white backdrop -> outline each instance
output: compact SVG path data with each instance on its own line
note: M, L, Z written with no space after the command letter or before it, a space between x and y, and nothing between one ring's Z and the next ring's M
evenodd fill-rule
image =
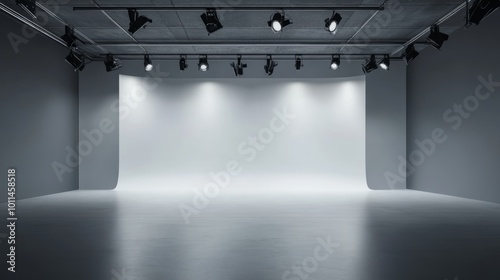
M200 188L210 182L215 182L223 188L242 190L264 189L268 190L357 189L367 189L365 171L365 76L346 79L225 79L207 80L185 79L166 79L157 84L155 80L121 75L120 80L120 126L120 168L118 189L132 189L159 188L167 190L178 190Z

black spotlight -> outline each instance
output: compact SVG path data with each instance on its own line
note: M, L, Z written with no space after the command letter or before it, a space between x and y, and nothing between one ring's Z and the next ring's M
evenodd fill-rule
M34 18L38 18L36 16L36 1L34 0L16 0L16 4L26 11L28 14Z
M290 20L285 18L285 14L283 13L275 13L272 17L270 21L268 21L268 24L271 29L276 33L281 32L283 28L292 23Z
M498 8L500 7L500 0L476 0L472 5L469 10L468 13L468 19L467 26L469 26L473 23L477 25L485 18Z
M82 44L85 43L74 35L74 29L66 25L65 28L65 34L62 36L61 37L66 43L68 48L76 47L76 41L80 41Z
M339 23L342 19L341 15L337 13L334 11L331 17L326 19L325 20L325 29L329 32L333 34L334 34L337 32Z
M430 34L428 38L427 37L427 42L434 47L439 50L440 50L444 42L445 40L446 42L449 38L449 35L442 33L439 30L439 26L437 25L433 25L430 30Z
M340 64L340 55L332 55L332 59L331 61L330 68L333 70L337 70L339 68Z
M237 64L236 64L233 62L230 63L230 64L234 71L235 76L242 76L243 74L243 69L246 68L247 68L247 64L243 64L241 61L241 55L238 55L237 60Z
M215 9L207 9L207 12L202 14L201 17L205 25L209 35L214 32L222 28L224 28L223 27L218 18L217 13Z
M130 22L128 31L132 34L136 33L141 27L145 28L148 23L152 23L152 20L144 16L140 16L136 9L128 9L128 11Z
M301 56L297 55L295 58L295 66L296 70L300 70L301 68L302 66L303 68L302 60Z
M209 67L208 59L207 56L203 56L199 58L199 60L198 69L204 72L208 71Z
M186 57L182 55L180 57L179 63L179 67L180 71L183 71L188 68L188 66L186 62Z
M379 68L377 64L375 55L371 55L370 59L365 62L362 66L363 71L366 75L367 74Z
M380 68L382 68L384 70L388 71L390 68L390 56L388 55L384 55L384 57L379 63Z
M65 61L74 67L75 71L81 71L85 68L85 64L83 55L78 54L72 51L71 50L69 54L66 58Z
M274 68L279 64L275 62L274 62L271 55L270 54L267 58L267 63L264 67L266 74L271 75L273 74L274 70Z
M119 60L115 58L114 57L112 54L107 54L104 62L106 69L107 72L110 72L118 69L122 67L122 66Z
M413 43L406 48L404 55L403 55L407 64L411 61L415 59L419 54L418 50L417 52Z
M153 70L153 66L152 61L150 58L150 56L146 54L144 57L144 63L145 71L149 72Z

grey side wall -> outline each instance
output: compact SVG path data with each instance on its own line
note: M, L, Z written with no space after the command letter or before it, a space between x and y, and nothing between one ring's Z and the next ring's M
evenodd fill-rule
M380 70L380 69L369 74L366 79L367 88L366 105L366 162L367 180L368 186L372 189L406 189L406 181L404 176L396 182L388 181L386 177L388 172L396 174L399 163L398 157L404 157L406 153L406 64L402 62L396 63L393 62L389 72Z
M90 139L82 131L95 131L93 139L96 144L91 144L93 151L83 157L79 172L79 183L80 189L112 189L116 187L118 177L119 149L118 114L113 102L117 102L119 95L119 74L156 78L161 77L166 82L170 79L211 78L229 78L234 77L228 61L210 61L210 71L206 72L197 71L197 61L190 60L188 69L182 74L178 68L178 61L154 61L155 69L152 77L144 72L142 61L126 61L123 68L115 72L106 73L103 64L99 62L91 63L80 75L79 115L80 135L80 143L90 143ZM405 97L406 85L404 64L393 62L393 70L389 72L379 71L373 73L367 79L367 170L368 186L373 189L386 189L390 188L384 177L384 172L389 169L397 169L397 157L406 153ZM263 72L264 60L256 61L243 61L248 63L244 78L313 78L346 77L362 75L360 62L352 62L342 61L341 70L335 72L329 70L329 61L304 61L304 68L300 71L295 70L293 61L280 61L273 76L269 77ZM102 133L102 138L98 131L102 121L112 123L114 129L108 133ZM400 184L395 188L405 188L405 182Z
M478 26L474 26L467 30L463 29L451 34L450 39L443 47L441 52L431 48L426 49L408 68L408 157L416 157L412 160L419 165L407 180L408 187L412 189L495 202L500 202L500 95L500 34L498 30L500 23L500 12L497 11ZM427 140L425 149L416 144L415 140L430 139L435 128L439 134L440 130L446 134L433 143ZM488 77L497 82L495 85L487 84ZM422 155L425 151L424 161L418 159L418 154Z
M78 76L64 60L67 53L65 48L40 35L28 39L24 37L23 42L18 46L19 50L17 55L9 40L15 34L23 38L22 25L3 14L0 14L0 43L2 67L0 69L0 179L0 202L7 201L7 168L17 168L17 199L21 199L78 189L78 168L65 175L62 181L58 179L52 167L54 161L64 164L67 153L65 146L75 147L77 143L78 123Z

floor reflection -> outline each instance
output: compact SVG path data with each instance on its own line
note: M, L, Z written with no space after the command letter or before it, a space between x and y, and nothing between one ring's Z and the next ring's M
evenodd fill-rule
M293 280L320 279L378 280L397 279L499 279L500 273L494 266L500 255L500 205L412 191L376 191L266 194L262 193L237 194L228 192L217 197L187 224L180 213L178 205L192 201L192 194L184 193L121 191L78 191L19 201L18 254L18 272L4 279L40 279L109 280L164 279L182 280L285 279ZM3 252L7 243L0 243ZM0 261L6 260L2 253Z

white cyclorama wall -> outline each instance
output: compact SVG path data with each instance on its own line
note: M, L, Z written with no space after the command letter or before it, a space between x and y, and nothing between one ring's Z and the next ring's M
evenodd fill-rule
M118 189L161 188L171 190L190 190L214 182L223 187L246 190L261 189L307 190L314 189L367 189L365 159L365 77L318 79L193 79L188 83L183 80L170 80L157 84L140 77L120 75L120 103L115 106L120 112L120 156Z

